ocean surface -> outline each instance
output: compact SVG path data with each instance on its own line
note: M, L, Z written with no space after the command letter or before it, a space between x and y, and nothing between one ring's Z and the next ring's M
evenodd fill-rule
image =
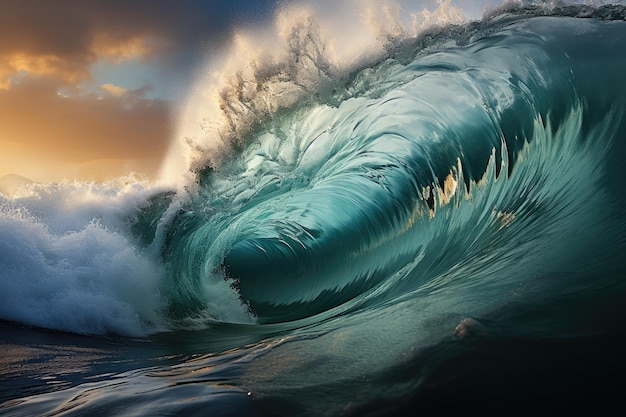
M332 57L325 40L323 19L293 7L284 33L287 49L279 58L233 74L208 103L213 84L199 80L178 122L181 138L163 172L180 174L174 183L147 182L131 176L106 183L29 184L20 195L0 197L0 416L313 416L605 414L622 405L626 389L626 187L626 7L519 3L492 11L477 19L457 18L447 1L438 3L448 20L411 32L387 28L384 39L346 64Z

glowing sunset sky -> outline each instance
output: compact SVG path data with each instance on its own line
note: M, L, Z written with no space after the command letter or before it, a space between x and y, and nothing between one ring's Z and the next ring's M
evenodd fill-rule
M244 1L215 0L209 1L121 0L3 0L0 7L0 177L13 172L40 182L74 178L102 180L135 171L150 177L154 175L166 151L171 137L173 110L178 100L186 94L199 61L226 41L234 25L265 18L273 13L273 1Z

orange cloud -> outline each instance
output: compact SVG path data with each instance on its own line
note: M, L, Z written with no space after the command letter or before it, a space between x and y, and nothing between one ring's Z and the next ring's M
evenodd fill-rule
M132 36L120 38L116 38L104 33L99 33L94 35L94 39L91 50L96 57L107 59L117 63L127 60L138 58L145 58L153 55L158 48L158 42L155 38L150 39L146 36Z
M73 64L55 55L29 55L25 53L14 53L10 55L0 55L0 89L7 90L13 85L11 78L21 73L28 73L38 75L54 75L66 82L76 82L88 77L88 72L86 68L77 67Z
M110 94L116 97L120 97L127 93L128 93L129 90L125 88L108 83L106 84L101 85L101 88Z

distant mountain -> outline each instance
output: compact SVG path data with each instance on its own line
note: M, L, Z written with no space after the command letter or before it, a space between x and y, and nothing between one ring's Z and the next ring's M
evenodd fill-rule
M8 174L0 177L0 193L10 196L14 194L18 190L28 185L33 183L33 181L29 179L19 175L15 174Z

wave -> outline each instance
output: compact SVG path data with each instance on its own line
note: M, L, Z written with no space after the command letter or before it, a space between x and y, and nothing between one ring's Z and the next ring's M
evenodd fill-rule
M556 243L549 236L569 236L570 231L586 229L591 243L600 237L595 220L578 218L579 213L597 213L604 197L596 191L604 176L598 168L624 132L622 74L625 64L619 52L624 33L624 23L537 16L546 9L526 9L514 13L508 9L487 22L448 27L403 41L393 52L353 76L329 96L317 95L289 110L269 115L234 152L235 157L198 169L199 193L173 226L164 254L175 289L174 305L186 314L204 304L196 289L206 282L232 280L233 286L261 323L289 321L352 306L397 296L399 286L404 293L433 287L440 279L448 282L461 271L479 273L468 265L505 269L520 260L519 247L526 247L524 266L535 256L546 257L545 246ZM552 249L552 259L535 262L538 271L576 265L576 255L591 249L587 241ZM543 239L534 231L533 222L540 222L545 229ZM505 237L518 227L525 231ZM509 261L501 266L497 256ZM589 173L579 179L578 170Z
M449 2L440 2L437 14L415 14L410 31L397 24L392 11L367 26L373 43L348 59L340 59L313 11L287 8L280 23L287 52L254 57L252 64L225 82L203 81L181 115L181 144L175 144L163 174L184 176L184 187L150 184L132 179L116 184L67 184L31 185L28 193L14 198L0 197L0 291L3 295L0 319L80 333L142 335L158 331L228 323L247 325L282 323L292 326L426 295L447 294L439 310L464 302L467 310L493 307L506 301L506 294L540 280L543 285L556 285L551 278L613 268L625 235L620 179L623 175L626 91L623 76L626 68L624 6L513 5L468 22ZM480 297L459 297L466 289L479 290Z

